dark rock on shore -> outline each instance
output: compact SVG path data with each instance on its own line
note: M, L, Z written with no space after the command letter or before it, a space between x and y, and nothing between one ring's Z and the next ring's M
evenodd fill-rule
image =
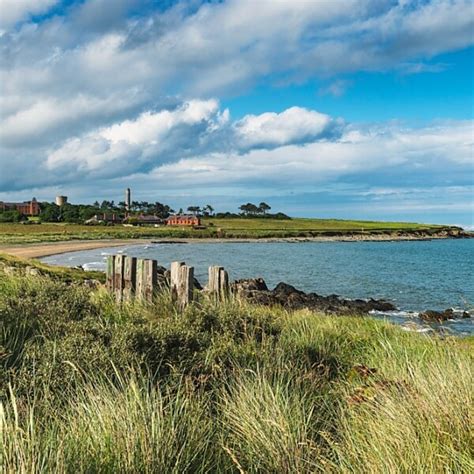
M315 293L307 293L297 289L291 285L281 282L274 289L270 291L262 278L257 279L236 280L232 285L233 292L238 295L247 299L253 303L265 305L280 305L289 309L301 309L306 308L332 314L366 314L373 310L384 311L396 310L396 307L388 301L371 299L367 300L348 300L341 298L337 295L321 296Z
M452 319L467 318L471 317L470 316L469 312L465 311L461 313L456 312L451 308L444 311L427 310L419 314L419 318L425 321L430 322L441 322L446 321Z

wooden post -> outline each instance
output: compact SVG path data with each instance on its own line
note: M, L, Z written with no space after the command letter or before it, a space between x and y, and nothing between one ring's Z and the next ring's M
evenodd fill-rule
M126 300L130 300L135 294L136 290L137 268L137 258L125 256L124 273L124 285L123 298Z
M114 255L110 255L108 256L107 256L106 277L106 287L111 293L114 289L114 269L115 257Z
M184 265L179 268L179 279L177 295L178 297L178 304L181 309L183 309L193 300L194 280L194 268Z
M177 299L180 274L180 268L186 264L183 262L173 262L171 263L170 272L170 289L172 297L172 298L175 302Z
M181 309L188 305L193 299L194 281L194 268L185 265L184 262L171 262L170 281L171 292L173 301L176 301Z
M136 276L136 297L139 299L145 299L145 285L144 274L145 260L141 259L137 259Z
M219 295L220 299L225 299L228 297L229 293L229 278L228 273L224 268L220 268L219 273Z
M121 302L122 300L124 285L124 261L125 259L123 255L116 255L115 258L114 271L113 286L113 290L115 294L116 300L117 302Z
M210 266L209 269L209 275L208 290L210 294L214 296L218 299L224 299L228 295L229 291L229 279L228 274L223 267L217 266Z
M152 302L154 294L157 288L157 260L144 260L144 278L145 282L144 295L146 300Z

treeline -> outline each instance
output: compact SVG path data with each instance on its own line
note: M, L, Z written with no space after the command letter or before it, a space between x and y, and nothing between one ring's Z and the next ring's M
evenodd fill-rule
M67 203L61 206L48 202L40 202L41 213L38 217L38 222L53 222L82 223L92 218L96 215L107 214L115 214L119 218L123 218L128 214L137 215L142 214L156 216L164 220L176 211L168 205L159 202L133 201L127 211L124 201L119 202L104 200L100 202L96 201L92 204L75 204ZM209 204L202 206L195 205L186 207L187 212L199 217L232 218L260 218L291 219L285 213L270 214L271 206L262 201L259 205L248 203L239 206L240 213L226 212L215 213L214 208ZM15 210L7 210L0 213L0 222L28 222L28 217ZM182 207L177 212L180 216L185 213Z

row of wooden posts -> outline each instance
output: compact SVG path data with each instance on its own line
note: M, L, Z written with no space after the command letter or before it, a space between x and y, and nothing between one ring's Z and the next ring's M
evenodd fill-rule
M114 294L117 302L136 298L152 302L153 297L158 291L163 290L163 281L158 278L158 264L157 260L143 259L122 255L112 255L107 257L106 280L107 289ZM173 298L182 309L194 299L194 267L188 266L183 262L171 262L169 287ZM219 299L225 299L229 293L229 279L228 274L222 266L210 266L209 271L209 280L206 291L210 296Z

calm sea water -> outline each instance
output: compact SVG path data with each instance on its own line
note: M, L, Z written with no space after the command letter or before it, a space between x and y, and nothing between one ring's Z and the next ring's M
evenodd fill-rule
M183 261L195 267L195 274L200 281L205 283L207 279L207 266L214 264L223 266L229 271L231 279L262 276L270 288L282 280L300 289L324 295L335 294L348 298L384 298L393 302L401 311L388 314L380 314L375 317L387 317L396 322L404 324L409 329L424 331L431 329L420 322L417 312L427 309L443 310L449 308L474 310L474 239L468 240L411 241L403 242L312 242L296 243L282 242L159 244L141 245L76 252L43 258L46 263L70 266L82 265L88 269L104 269L106 256L112 253L124 253L132 256L156 259L161 265L169 267L171 261ZM457 333L474 333L474 319L447 322L442 327Z

